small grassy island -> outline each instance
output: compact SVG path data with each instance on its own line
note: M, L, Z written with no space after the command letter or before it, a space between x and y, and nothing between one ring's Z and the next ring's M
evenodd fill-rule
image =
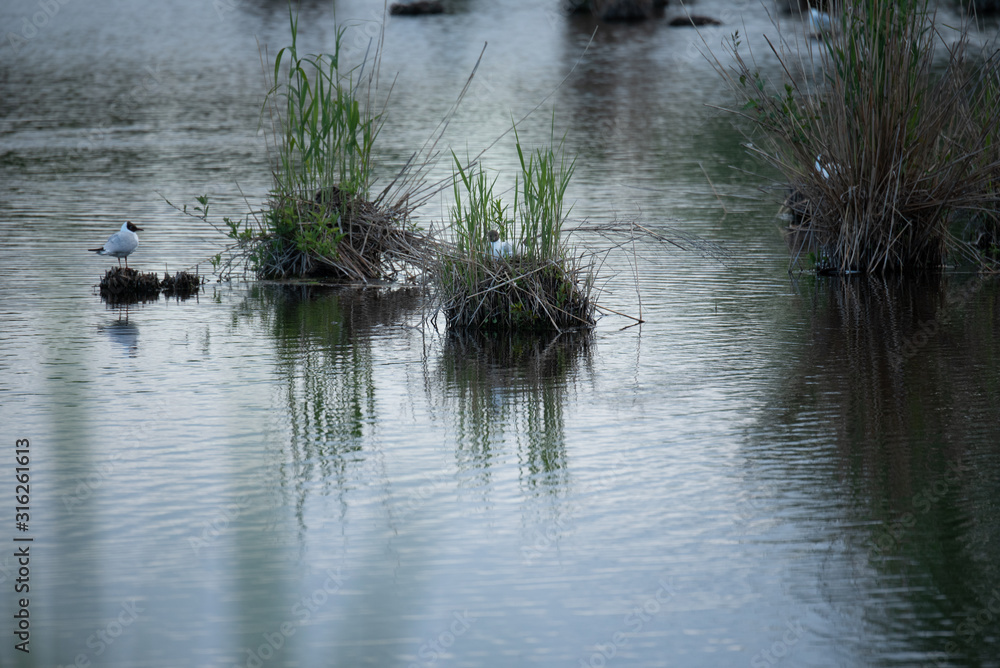
M588 328L595 324L595 307L590 297L592 278L591 268L576 263L562 238L562 226L568 214L563 205L564 195L576 165L564 155L562 142L555 148L537 149L526 158L515 128L514 133L521 172L516 182L512 212L494 192L495 177L491 182L481 166L466 167L455 157L454 199L451 221L458 238L456 246L441 249L437 277L448 325L460 329L505 330L562 330Z
M362 68L344 68L340 58L344 28L337 29L334 53L300 57L297 47L298 23L290 9L291 45L277 52L262 113L268 144L273 184L265 210L246 215L242 220L224 219L229 237L238 245L237 257L260 279L315 278L346 282L364 282L393 278L401 262L421 263L426 251L421 248L426 239L408 222L412 206L405 195L389 202L390 188L372 197L373 148L383 123L383 113L376 110L375 95L378 63L369 64L367 76ZM207 198L198 198L204 208L195 208L207 217Z
M968 24L958 29L937 25L928 0L829 2L829 27L803 41L768 43L787 78L778 84L762 75L752 52L745 61L738 32L729 44L731 66L714 59L716 69L729 83L743 105L736 112L747 121L751 150L782 173L790 193L785 207L792 220L789 231L794 262L809 256L813 268L824 273L888 273L936 270L948 264L971 262L995 271L1000 257L1000 136L1000 70L995 53L971 53Z

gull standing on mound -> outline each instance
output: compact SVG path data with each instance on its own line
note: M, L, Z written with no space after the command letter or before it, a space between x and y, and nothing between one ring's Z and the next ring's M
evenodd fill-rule
M125 260L125 267L128 268L127 261L127 256L136 250L138 246L138 240L137 231L143 231L143 229L138 227L129 221L126 221L121 227L119 231L111 235L102 248L88 249L92 252L96 252L100 255L109 255L119 259L119 268L123 257Z

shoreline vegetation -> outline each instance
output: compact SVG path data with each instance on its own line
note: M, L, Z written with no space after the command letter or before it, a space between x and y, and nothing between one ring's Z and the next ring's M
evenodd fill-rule
M971 52L968 21L957 28L939 26L929 0L892 1L827 2L830 19L802 21L813 28L828 23L830 28L791 42L783 33L776 43L768 39L768 58L776 58L782 76L768 78L751 49L747 57L738 31L725 47L730 63L726 64L709 52L709 59L734 92L741 107L731 111L743 119L748 150L782 173L789 194L783 206L791 221L787 231L793 266L803 261L822 274L925 272L964 261L995 272L1000 258L1000 117L1000 65L995 51Z

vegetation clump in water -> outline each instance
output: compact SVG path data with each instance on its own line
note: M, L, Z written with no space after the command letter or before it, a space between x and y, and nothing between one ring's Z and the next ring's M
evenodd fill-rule
M526 156L518 139L516 144L521 170L517 182L512 214L508 218L508 208L494 192L495 178L491 182L480 165L465 167L455 158L456 172L454 183L455 206L450 214L457 238L455 247L441 251L437 280L448 325L461 330L558 331L593 327L595 306L590 297L592 275L589 266L583 266L572 258L561 237L562 226L568 212L563 212L563 199L576 162L565 159L561 142L557 151L550 146Z
M399 3L392 3L389 8L390 15L409 16L414 16L439 14L445 13L445 8L443 4L440 0L415 0L415 1Z
M238 245L238 255L260 279L316 277L359 282L391 278L402 263L420 258L423 238L408 221L412 206L404 194L393 203L387 202L389 187L376 197L371 196L373 165L372 151L383 122L382 113L374 110L379 56L357 67L346 69L340 59L344 28L338 28L333 53L300 57L297 48L297 18L290 11L291 45L278 51L273 68L273 79L264 104L264 121L268 131L273 183L269 199L263 211L240 220L225 219L228 234ZM204 208L195 208L207 216L207 198L198 198Z
M511 216L474 160L464 167L456 158L452 179L427 185L422 180L424 170L436 160L438 142L474 77L478 60L456 103L429 141L409 159L388 187L372 198L372 150L384 116L373 111L378 55L362 77L362 68L341 72L340 47L345 31L337 30L334 53L300 58L297 51L297 19L290 13L292 44L278 52L273 69L274 80L280 79L283 61L287 66L287 82L270 87L264 107L271 124L268 147L274 182L266 206L238 220L223 219L235 244L211 260L222 281L239 265L263 279L314 278L362 282L392 280L402 270L415 269L434 280L449 327L462 330L561 331L594 327L597 306L592 299L594 252L572 257L561 236L568 211L563 210L563 199L576 162L563 157L563 143L526 154L513 128L520 167ZM457 201L451 216L452 239L444 241L408 222L411 211L451 184ZM624 227L613 223L597 229L601 236L649 234L648 230L634 224ZM208 221L209 201L203 195L191 214ZM681 249L684 245L652 235Z
M132 268L114 267L106 271L99 284L99 295L107 302L115 304L136 303L136 302L156 300L161 292L169 296L187 297L197 293L205 281L205 277L185 272L179 272L172 276L165 273L162 282L154 272L142 273Z
M803 78L790 76L779 89L760 74L751 51L749 63L742 58L739 34L734 34L730 47L734 65L726 68L716 59L716 69L727 79L744 103L739 112L753 127L754 152L783 172L794 194L787 204L796 218L792 230L799 241L793 251L811 248L816 269L837 273L875 273L935 269L956 256L991 262L991 256L976 249L972 231L981 239L996 237L1000 215L1000 134L995 120L1000 113L1000 80L993 54L974 64L967 55L967 26L948 49L946 66L941 70L934 55L941 38L927 0L905 0L890 3L866 0L854 3L831 3L832 30L820 35L818 63L787 42L768 43L786 72L805 71Z
M567 0L564 5L572 13L589 12L601 19L607 21L635 21L652 18L656 13L669 3L665 0Z

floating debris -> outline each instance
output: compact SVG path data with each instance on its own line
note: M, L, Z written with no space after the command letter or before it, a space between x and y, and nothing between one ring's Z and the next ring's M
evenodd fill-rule
M723 25L721 21L711 17L699 15L688 15L686 16L679 16L674 18L669 21L668 25L672 27L690 27L713 26L718 26Z
M165 271L162 281L160 281L160 287L166 296L172 296L185 297L190 296L198 292L201 285L207 282L205 278L196 274L191 274L187 272L181 271L170 277Z
M441 14L445 12L445 8L441 2L436 0L418 0L414 2L404 3L393 3L390 7L390 15L420 15Z
M117 304L133 303L156 300L161 292L169 296L187 297L197 293L201 285L206 282L204 277L181 271L172 276L165 273L162 282L155 273L142 273L132 268L113 267L106 272L99 284L100 296L107 302Z

